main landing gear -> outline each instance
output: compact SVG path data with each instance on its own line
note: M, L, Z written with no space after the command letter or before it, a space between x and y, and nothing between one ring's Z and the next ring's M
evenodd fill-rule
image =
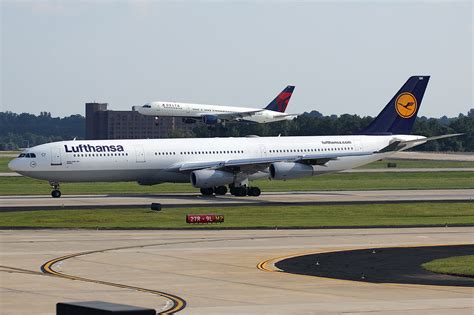
M248 187L247 185L243 185L238 187L236 187L232 184L230 184L229 187L230 193L235 196L258 196L262 193L261 192L260 188L256 187ZM226 186L216 186L218 187L202 188L200 190L201 194L205 196L220 195L224 195L226 194L228 190Z
M51 194L51 195L53 198L57 198L61 197L61 191L59 190L59 186L60 186L58 182L50 182L50 185L52 189Z

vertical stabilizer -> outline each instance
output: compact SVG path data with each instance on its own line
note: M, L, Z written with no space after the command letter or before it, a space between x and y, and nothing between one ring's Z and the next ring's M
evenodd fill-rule
M293 86L288 86L264 109L268 110L280 112L284 113L286 109L295 87Z
M411 76L380 113L371 123L371 124L360 132L360 134L370 135L383 134L410 134L417 116L430 76Z

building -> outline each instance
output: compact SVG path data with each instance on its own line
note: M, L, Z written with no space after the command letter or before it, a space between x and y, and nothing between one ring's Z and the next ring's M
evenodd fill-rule
M181 130L185 132L190 132L195 125L191 124L185 124L180 117L161 117L157 120L151 116L145 116L133 111L115 111L107 109L108 103L86 103L86 139L135 139L158 138L165 138L169 137L170 133L177 130Z

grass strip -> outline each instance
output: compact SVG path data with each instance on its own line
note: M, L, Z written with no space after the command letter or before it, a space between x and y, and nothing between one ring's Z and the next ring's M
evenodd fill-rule
M0 227L63 228L82 228L105 229L122 228L126 229L157 228L169 229L174 228L194 228L198 227L213 228L299 228L392 226L470 225L474 224L474 208L472 203L434 203L400 204L340 205L282 206L269 207L249 206L243 206L216 208L209 209L204 207L176 208L165 208L160 211L153 211L146 208L142 209L104 209L82 210L57 210L10 212L0 213ZM210 213L221 214L225 216L225 222L221 224L215 224L193 225L184 223L186 214L208 214Z
M465 256L460 256L438 259L422 264L422 267L427 270L432 272L445 274L474 277L474 255L469 255Z
M283 181L258 180L250 184L260 187L262 191L316 191L339 190L371 190L404 189L416 190L431 189L467 189L474 188L474 172L449 172L435 173L425 172L403 173L380 173L340 173ZM187 183L177 184L169 183L152 186L141 186L134 182L96 182L88 183L61 183L61 190L64 195L81 194L137 194L188 192L200 192ZM50 185L45 181L22 177L0 177L0 195L50 195Z
M12 157L0 157L0 172L11 172L11 171L8 167L8 163L14 158Z
M397 159L390 159L390 158L371 163L363 166L359 167L359 169L380 169L387 168L387 163L395 163L397 168L470 168L474 167L474 162L466 161L460 161L438 160L419 160Z

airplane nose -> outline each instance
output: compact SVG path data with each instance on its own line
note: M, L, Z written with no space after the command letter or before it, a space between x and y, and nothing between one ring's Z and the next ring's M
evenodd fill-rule
M140 106L132 106L132 110L134 111L138 111L138 107Z
M12 160L8 163L8 168L13 171L17 171L18 169L18 162L16 158Z

